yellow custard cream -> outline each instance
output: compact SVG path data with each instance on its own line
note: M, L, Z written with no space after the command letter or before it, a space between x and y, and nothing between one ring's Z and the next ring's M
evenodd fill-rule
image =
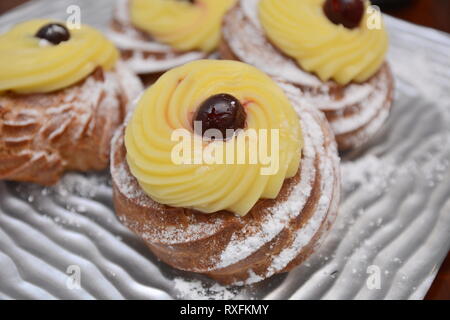
M260 198L276 198L286 178L293 177L298 171L303 143L299 119L289 100L273 80L255 68L240 62L228 61L199 60L167 72L142 96L126 129L125 142L128 163L131 171L144 191L157 202L176 207L192 208L205 213L227 210L242 216L248 213ZM193 129L193 120L200 105L215 94L230 94L239 101L244 108L246 115L246 126L228 139L212 141L204 138ZM264 153L270 155L271 163L262 160L259 156ZM186 162L179 160L188 154ZM207 154L219 157L212 159ZM205 151L218 150L211 153Z
M11 91L19 93L45 93L65 88L75 84L89 75L98 67L108 70L114 67L119 55L117 50L110 41L105 38L100 32L83 24L80 29L70 29L70 39L56 45L35 36L42 27L55 22L50 20L33 20L17 25L8 32L0 36L0 92Z
M187 0L131 0L130 9L132 22L138 28L148 33L160 42L167 44L180 51L188 51L197 50L208 52L215 50L218 45L220 38L220 33L223 15L235 4L236 0L196 0L192 2Z
M317 74L322 81L333 80L342 85L347 84L352 81L363 82L367 80L378 71L385 58L388 45L388 38L380 14L373 10L365 10L361 23L357 28L348 29L341 25L333 24L324 13L323 8L325 0L261 0L259 6L259 14L261 23L268 37L282 52L295 59L304 70ZM366 9L370 3L366 1Z

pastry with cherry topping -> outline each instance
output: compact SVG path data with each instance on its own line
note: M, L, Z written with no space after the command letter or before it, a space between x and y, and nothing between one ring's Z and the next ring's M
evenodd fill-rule
M221 58L238 60L252 64L278 80L294 85L301 90L301 99L310 103L324 112L335 134L340 151L345 151L366 146L387 120L392 103L394 91L394 80L385 57L388 46L388 38L381 14L370 6L370 2L363 0L241 0L225 15L220 50Z
M32 182L44 185L51 185L57 182L65 171L70 170L84 171L93 170L102 170L108 167L109 161L111 137L116 128L122 124L128 104L142 91L142 84L136 75L120 60L118 50L98 31L84 24L81 28L71 30L64 23L48 20L32 20L19 24L0 36L0 180L6 180Z
M124 127L118 130L113 140L111 166L114 206L120 221L143 239L153 253L164 262L178 269L204 274L224 284L245 285L261 281L276 274L290 271L311 255L325 237L337 214L340 190L339 158L334 136L323 114L308 104L299 102L300 90L290 84L274 81L268 76L252 66L236 61L199 60L171 70L163 75L141 97Z
M155 79L164 72L170 69L194 60L203 59L215 54L220 38L220 30L223 16L234 4L237 0L118 0L109 35L121 51L123 58L132 69L138 74L145 75L144 79Z

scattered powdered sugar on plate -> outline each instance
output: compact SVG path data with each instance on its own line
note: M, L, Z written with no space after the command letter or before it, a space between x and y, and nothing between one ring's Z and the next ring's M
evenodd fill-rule
M111 184L109 175L101 175L94 173L86 174L71 172L66 174L65 174L59 183L50 189L54 191L61 196L65 196L75 194L79 195L83 197L91 198L95 197L101 188L110 188Z
M381 186L386 186L387 182L386 177L392 174L393 170L395 170L395 166L392 165L373 155L370 154L354 161L345 161L341 163L341 167L342 185L344 190L347 191L359 186L363 186L370 189L375 189Z
M174 287L177 292L177 298L182 299L205 300L231 300L244 299L245 297L241 289L230 287L222 286L217 283L210 286L208 286L199 280L188 280L179 277L174 279Z
M427 50L422 48L417 48L415 54L409 57L409 63L402 64L398 63L393 63L391 64L396 76L410 85L416 90L420 92L420 96L428 98L432 101L448 93L443 86L436 85L437 77L440 72L439 68L436 64L429 61L429 54ZM391 48L389 55L390 60L397 60L404 56L404 50L395 48ZM420 73L420 77L414 76L410 66L414 66L414 73Z
M350 161L345 161L341 162L342 187L345 192L349 192L356 188L360 187L368 191L381 193L386 192L391 185L401 176L421 176L431 188L437 183L442 181L444 175L450 166L450 159L433 159L435 153L429 152L418 153L417 156L406 161L399 167L397 162L392 157L378 157L373 154L368 154L360 158ZM429 142L430 149L445 149L450 147L450 142L447 136L436 136L434 140Z

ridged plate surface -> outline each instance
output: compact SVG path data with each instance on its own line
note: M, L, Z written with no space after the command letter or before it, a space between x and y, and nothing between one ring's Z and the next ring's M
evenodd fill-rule
M320 250L304 264L286 275L281 275L249 288L224 288L202 277L177 271L157 261L140 240L117 221L112 206L109 174L67 174L58 186L46 188L26 184L0 182L0 298L55 299L167 299L176 298L217 299L262 298L277 299L420 299L424 297L450 246L450 39L448 35L386 17L391 40L389 58L395 74L397 90L393 113L384 129L368 148L345 156L342 167L344 193L338 219ZM0 32L20 21L37 17L66 18L68 5L80 5L82 21L104 29L111 16L113 0L58 0L35 0L0 17ZM75 285L80 278L80 287Z

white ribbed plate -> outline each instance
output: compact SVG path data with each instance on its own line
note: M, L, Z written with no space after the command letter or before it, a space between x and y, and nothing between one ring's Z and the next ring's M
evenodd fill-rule
M389 59L396 75L397 92L393 112L385 129L368 149L347 155L342 167L344 193L338 219L320 250L301 266L287 275L280 275L250 288L224 288L202 277L177 271L157 261L140 240L118 222L114 215L108 174L67 174L57 187L45 188L23 183L0 183L0 298L67 299L99 298L104 299L236 298L303 299L420 299L424 297L450 246L450 39L448 35L386 17L391 39ZM82 22L105 28L110 18L113 0L64 0L36 0L0 17L0 32L20 21L38 17L67 18L66 10L69 5L77 4L82 8ZM66 272L70 266L80 270L81 288L73 288ZM378 275L380 280L379 290L366 285Z

